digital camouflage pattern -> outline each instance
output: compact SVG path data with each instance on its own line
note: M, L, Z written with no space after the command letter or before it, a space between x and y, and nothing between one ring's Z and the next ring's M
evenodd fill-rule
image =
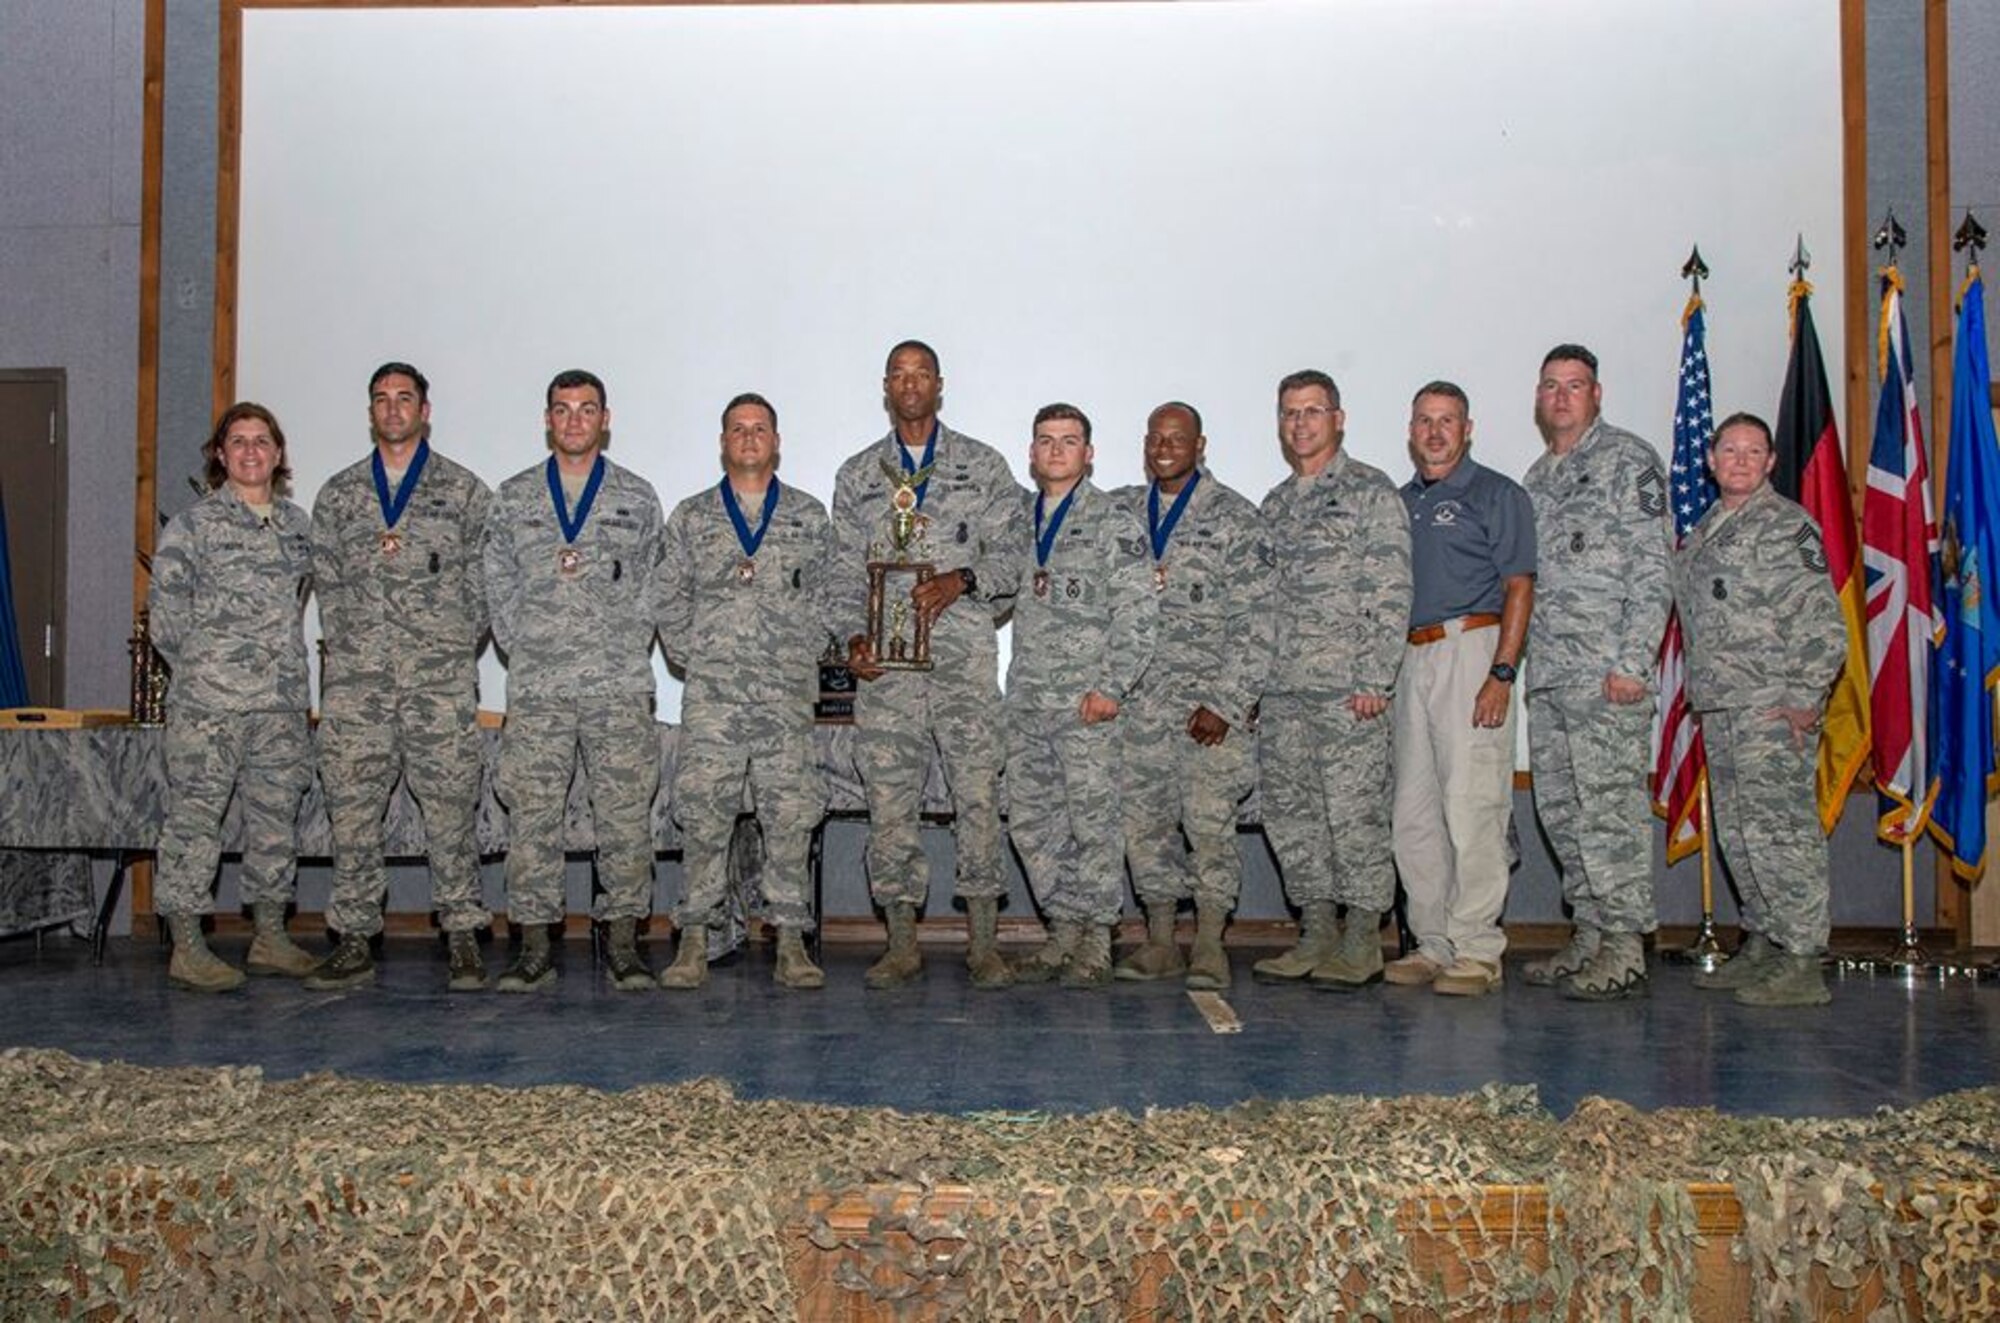
M1153 656L1160 609L1144 523L1087 480L1080 481L1044 564L1037 565L1033 513L1037 497L1025 497L1022 540L1017 544L1015 580L1024 586L1016 600L1006 698L1010 834L1040 907L1048 918L1094 924L1115 924L1122 908L1123 838L1119 802L1118 720L1085 725L1078 711L1083 696L1093 691L1122 704L1144 675Z
M828 573L832 551L831 525L823 505L804 491L780 483L779 496L754 559L747 557L717 487L683 499L667 519L657 586L660 628L670 662L684 677L680 759L672 789L674 812L683 832L687 894L675 918L678 928L705 927L717 921L727 888L729 848L749 786L767 855L761 875L767 919L782 927L809 929L813 922L808 856L810 837L825 811L826 798L814 746L813 706L819 691L818 661L831 630Z
M1395 485L1382 471L1354 458L1343 447L1318 476L1289 476L1266 496L1260 510L1277 567L1275 659L1260 715L1259 754L1263 825L1281 867L1287 896L1296 906L1331 901L1378 913L1391 908L1395 886L1390 820L1393 731L1389 712L1365 721L1348 710L1347 701L1356 694L1393 696L1404 652L1412 599L1409 517Z
M1653 821L1649 788L1652 703L1613 704L1602 695L1605 676L1615 674L1653 686L1659 645L1669 605L1667 483L1658 455L1646 441L1599 419L1565 456L1545 451L1522 479L1534 507L1538 548L1533 627L1525 667L1531 767L1536 810L1561 870L1563 893L1580 928L1626 933L1651 932L1657 923L1653 889Z
M867 858L871 890L878 905L923 905L930 873L919 835L919 810L926 777L934 757L943 761L955 817L957 895L965 899L1004 896L998 779L1005 755L995 627L1015 598L1012 553L1019 539L1020 490L1004 458L994 448L941 424L911 561L932 563L940 573L970 567L978 580L979 600L959 599L935 622L931 636L934 667L930 672L894 671L859 686L855 701L856 753L866 787L870 825ZM883 469L898 470L900 443L892 432L843 462L837 475L831 515L836 545L831 581L832 616L842 639L866 631L867 561L895 557L889 535L892 483Z
M496 493L486 529L483 564L493 635L506 656L509 705L519 696L566 698L653 695L654 683L650 655L657 617L653 576L662 554L662 505L650 483L606 458L604 476L589 517L574 543L565 543L547 486L544 464L536 465L505 481ZM574 573L563 573L559 558L564 549L575 551L579 562Z
M1546 451L1531 466L1521 482L1533 505L1537 547L1534 623L1526 666L1530 688L1597 688L1609 672L1652 683L1669 604L1667 484L1657 451L1642 438L1599 420L1565 456Z
M474 930L491 922L480 887L473 821L481 787L476 658L488 619L483 568L483 540L491 493L477 475L427 446L425 462L385 551L388 528L374 484L373 454L335 474L320 490L312 514L315 579L325 650L321 679L320 771L335 839L335 878L327 922L343 935L379 933L387 886L383 813L400 778L421 807L439 922L445 931Z
M1856 1119L1788 1120L1678 1109L1649 1113L1593 1097L1558 1121L1527 1087L1496 1086L1454 1097L1330 1097L1085 1115L912 1113L739 1097L715 1080L634 1088L408 1086L319 1074L279 1082L247 1068L152 1070L16 1048L0 1054L0 1180L15 1196L0 1206L0 1315L24 1318L617 1317L719 1323L801 1318L1692 1318L1714 1310L1717 1260L1740 1263L1748 1318L1988 1318L2000 1300L1993 1264L2000 1089L1972 1090Z
M552 924L564 915L561 828L573 777L580 767L587 782L596 832L600 885L595 915L603 920L643 917L651 908L653 852L646 818L657 789L659 739L652 713L654 683L650 655L657 622L656 571L663 553L661 506L652 485L607 459L594 505L573 543L563 539L542 463L503 482L489 515L483 556L492 628L508 664L508 705L495 790L513 818L506 873L509 918L519 923ZM575 553L574 570L564 569L564 551Z
M1123 706L1117 722L1124 836L1134 889L1147 907L1193 899L1201 906L1233 910L1241 887L1242 865L1236 842L1238 810L1254 784L1257 743L1250 716L1268 676L1274 645L1274 559L1258 509L1204 468L1167 545L1154 587L1160 610L1153 661ZM1188 735L1188 720L1202 706L1231 724L1222 744L1204 747ZM1150 484L1117 490L1113 497L1147 529ZM1161 496L1162 518L1173 499Z
M305 711L310 706L302 617L311 577L309 519L300 506L278 496L268 522L224 485L178 515L163 530L154 553L148 603L153 644L172 671L169 708L192 707L212 712Z
M165 744L169 804L158 845L154 908L165 917L211 911L225 813L233 796L241 800L244 827L243 902L289 904L295 884L295 822L298 804L313 775L307 728L308 686L301 617L310 585L310 523L304 510L282 497L274 497L269 518L259 515L225 485L173 518L154 552L149 605L153 643L171 669Z
M1816 736L1796 741L1774 708L1823 709L1828 690L1845 663L1847 635L1841 609L1831 586L1818 526L1804 509L1765 484L1733 512L1716 502L1671 557L1673 592L1686 636L1689 699L1700 718L1707 751L1714 813L1724 861L1741 895L1746 925L1794 954L1823 952L1829 935L1827 843L1819 824L1815 786Z

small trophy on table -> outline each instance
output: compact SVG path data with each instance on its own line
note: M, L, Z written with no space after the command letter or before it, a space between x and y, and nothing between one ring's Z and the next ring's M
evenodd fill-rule
M930 521L919 509L918 490L932 472L929 464L907 474L884 460L881 468L892 484L887 529L890 555L885 556L879 542L872 547L868 565L867 632L876 665L887 670L931 670L930 622L914 609L910 590L934 576L935 565L922 557Z
M130 660L130 719L138 725L157 726L165 723L165 699L168 681L167 667L150 640L150 612L142 608L136 616L134 632L128 641Z

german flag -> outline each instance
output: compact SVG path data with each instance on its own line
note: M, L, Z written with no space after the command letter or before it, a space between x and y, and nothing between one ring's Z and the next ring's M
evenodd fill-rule
M1790 285L1791 353L1778 412L1773 483L1780 493L1802 504L1820 526L1828 571L1845 616L1848 638L1847 660L1829 698L1818 752L1817 793L1822 829L1830 833L1839 820L1849 792L1870 752L1870 692L1866 648L1866 611L1861 549L1828 380L1810 306L1811 284L1801 279Z

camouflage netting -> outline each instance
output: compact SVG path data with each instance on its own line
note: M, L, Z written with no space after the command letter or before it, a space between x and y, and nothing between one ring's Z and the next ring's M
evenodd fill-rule
M1859 1120L1788 1122L1683 1110L1649 1114L1596 1098L1558 1122L1522 1087L1448 1098L1350 1098L1085 1116L921 1114L741 1100L713 1081L606 1094L582 1088L407 1087L325 1076L274 1084L253 1069L143 1069L17 1049L0 1056L0 1318L648 1318L742 1320L825 1315L833 1298L908 1317L1122 1319L1141 1295L1161 1318L1499 1317L1688 1318L1699 1242L1695 1184L1733 1184L1743 1219L1730 1250L1748 1273L1756 1318L1817 1317L1827 1302L1877 1305L1873 1318L2000 1316L2000 1089L1968 1092Z

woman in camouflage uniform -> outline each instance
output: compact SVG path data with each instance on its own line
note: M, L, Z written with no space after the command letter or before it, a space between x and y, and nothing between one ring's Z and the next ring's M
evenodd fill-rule
M308 515L282 496L290 475L282 430L269 409L243 401L225 410L204 447L209 494L169 523L154 554L149 602L153 641L172 672L165 741L169 806L158 844L155 901L174 938L168 979L174 987L221 992L241 986L245 974L210 952L202 935L202 915L211 910L225 811L233 796L243 803L242 895L254 911L256 930L246 966L253 973L304 977L316 962L288 938L283 921L295 886L295 822L299 802L311 779L306 661L300 618L310 579Z

